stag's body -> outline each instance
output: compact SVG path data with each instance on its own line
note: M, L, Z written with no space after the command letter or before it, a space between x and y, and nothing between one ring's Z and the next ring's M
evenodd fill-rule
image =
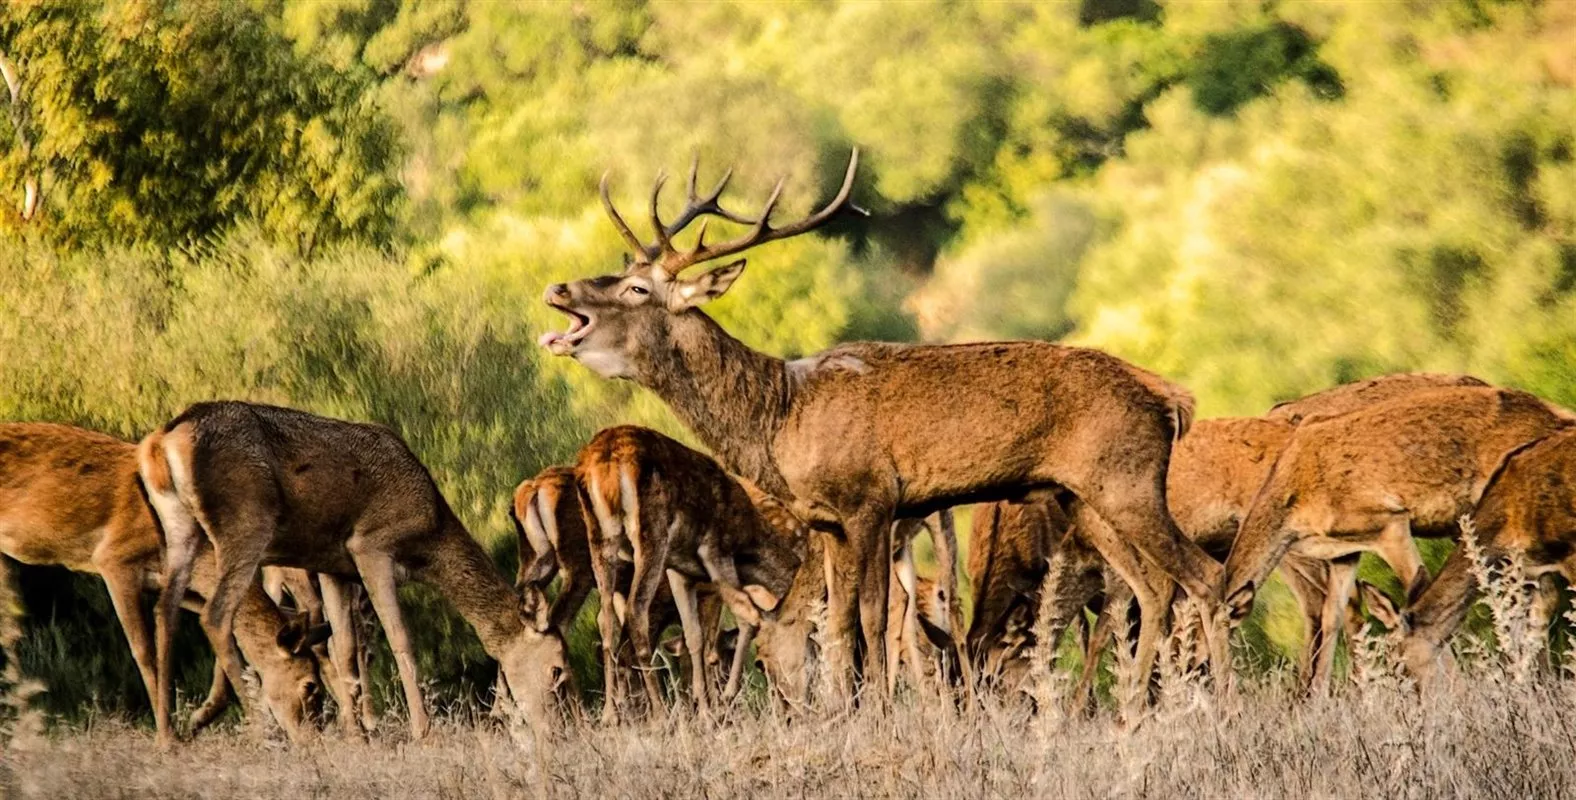
M197 404L143 441L139 451L140 470L166 534L165 583L158 606L160 687L157 709L161 740L168 741L169 676L174 600L185 588L194 553L205 535L216 546L219 578L203 614L204 626L215 643L228 643L237 600L265 563L320 572L325 582L358 576L366 588L393 651L405 691L413 736L422 736L428 728L413 653L397 600L396 573L406 572L440 590L476 630L486 651L499 660L514 694L540 723L549 692L561 679L564 668L562 642L541 632L547 628L545 603L537 604L535 620L522 617L522 603L453 513L428 472L399 437L385 427L329 419L289 409L235 402ZM220 656L233 684L240 676L233 648L220 648Z
M1343 415L1309 421L1296 429L1247 513L1227 563L1224 589L1236 618L1248 612L1255 589L1290 547L1312 558L1338 559L1365 551L1378 552L1397 573L1411 598L1419 594L1428 579L1412 537L1414 531L1449 535L1461 515L1468 512L1497 464L1508 452L1570 423L1536 397L1517 391L1478 387L1421 390Z
M1545 580L1556 573L1576 585L1576 427L1569 427L1508 454L1491 479L1471 515L1474 533L1484 558L1492 561L1519 551L1530 575ZM1448 557L1439 574L1413 603L1404 619L1407 632L1402 651L1409 670L1425 684L1433 678L1438 658L1461 623L1480 589L1474 576L1471 555L1461 546ZM1546 623L1559 594L1545 584L1538 608L1540 621Z
M0 424L0 552L26 564L60 566L102 576L151 700L156 697L158 682L152 633L141 603L143 592L159 587L161 538L156 518L143 493L137 469L136 446L113 437L70 426L41 423ZM317 670L305 650L311 643L308 629L287 617L254 585L242 596L236 618L236 638L247 659L261 674L264 695L273 713L292 740L301 738L319 700ZM197 556L190 588L195 595L209 597L216 582L212 551L206 548ZM192 728L200 728L224 708L228 683L216 681L214 690L193 717Z
M684 630L686 649L693 654L706 653L695 585L712 583L741 625L740 650L748 648L748 632L761 625L787 592L803 558L806 530L787 508L768 495L735 479L708 457L652 430L622 425L599 432L581 451L577 467L583 493L582 503L596 522L590 528L591 562L601 600L598 619L607 666L605 717L615 717L621 700L614 662L622 629L627 627L639 664L648 665L653 654L650 610L665 576L671 588ZM704 710L709 705L709 681L704 677L703 658L696 658L693 681L694 697ZM663 703L654 673L643 671L646 695L654 710ZM619 561L633 562L633 572L627 585L620 585L614 570ZM730 693L737 680L730 675Z
M706 198L697 197L692 169L689 204L672 225L661 221L654 192L651 217L658 244L643 245L613 209L604 184L603 201L636 258L623 273L549 287L545 301L572 318L569 331L544 335L541 343L556 354L572 356L605 377L631 379L660 395L728 468L783 498L828 537L830 649L840 694L851 696L855 631L863 630L867 680L880 687L884 678L892 522L968 502L1018 498L1036 490L1067 489L1082 499L1131 545L1212 610L1219 567L1178 532L1165 507L1165 475L1173 440L1185 431L1193 400L1185 391L1102 352L1035 342L932 346L853 343L792 364L753 350L721 330L698 306L724 293L744 268L740 260L686 279L680 273L690 266L813 229L847 207L857 163L856 153L834 202L803 221L778 229L769 224L782 184L757 219L746 219L718 207L721 185ZM671 237L701 216L717 216L752 226L742 238L716 245L704 243L704 229L693 250L679 251Z

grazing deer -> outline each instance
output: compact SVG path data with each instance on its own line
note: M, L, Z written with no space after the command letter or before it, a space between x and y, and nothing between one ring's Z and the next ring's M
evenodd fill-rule
M25 564L61 566L102 576L151 701L159 687L150 625L142 606L143 591L159 586L161 537L157 521L144 496L137 469L136 446L109 436L70 426L42 423L0 424L0 552ZM247 585L238 601L235 631L241 649L260 674L265 702L291 740L307 737L321 705L318 673L309 652L327 628L305 626L303 618L288 618L254 585ZM196 555L190 591L204 597L211 596L217 579L211 551L205 548ZM216 717L227 703L228 682L216 679L212 692L190 720L194 732Z
M219 578L202 614L204 627L218 649L232 684L240 675L231 637L237 602L265 564L317 571L325 587L358 576L366 589L392 649L408 703L412 736L423 737L428 725L409 636L398 604L397 579L405 573L438 589L474 627L486 651L498 661L515 698L535 726L546 722L551 694L562 683L567 667L562 640L550 635L547 603L537 596L516 594L456 517L426 469L397 435L383 426L339 421L285 408L238 402L197 403L142 441L137 454L142 478L165 531L164 584L156 611L159 691L156 706L159 740L168 744L174 604L187 585L196 552L205 536L215 546Z
M983 679L1014 687L1034 646L1033 624L1041 605L1041 597L1051 559L1071 529L1071 520L1054 498L1032 503L992 503L975 506L966 568L974 594L973 615L965 641L966 653ZM1053 582L1057 590L1078 598L1076 608L1081 608L1087 598L1078 586L1087 584L1086 573L1100 571L1099 556L1081 545L1078 553L1088 553L1082 568L1071 568L1067 552L1057 566L1066 573ZM1069 621L1074 619L1074 608L1064 612ZM1055 609L1066 604L1053 600Z
M889 599L887 645L889 683L896 680L900 666L907 665L915 687L923 685L933 676L942 684L961 683L966 689L973 690L972 666L964 659L956 638L964 629L957 594L957 539L951 509L945 509L937 514L937 524L933 526L926 520L899 520L894 530L894 542L899 548L893 559L893 582ZM918 577L913 543L920 529L927 531L933 544L939 572L935 579Z
M1546 580L1555 573L1576 584L1576 427L1569 427L1508 453L1490 479L1471 515L1475 536L1485 559L1496 560L1517 551L1524 557L1529 576L1540 578L1541 597L1535 608L1538 623L1546 625L1558 600L1558 592ZM1434 680L1439 659L1479 593L1470 555L1460 546L1446 560L1438 575L1403 614L1397 614L1383 593L1365 585L1364 594L1370 608L1390 627L1400 626L1405 634L1401 653L1409 670L1425 688Z
M793 504L795 511L828 537L828 653L839 697L852 697L856 632L863 632L866 681L883 686L893 521L971 502L1019 498L1038 490L1069 490L1105 519L1135 551L1176 580L1214 616L1220 567L1178 532L1165 507L1165 476L1173 441L1185 431L1194 403L1188 392L1102 352L1039 342L1003 342L940 346L851 343L793 363L753 350L727 333L699 308L724 294L744 270L740 259L686 278L686 269L819 228L850 206L858 152L854 153L836 198L811 216L778 228L771 219L784 187L780 181L756 219L729 212L717 203L727 179L702 198L691 168L687 204L671 224L660 218L660 177L650 200L655 244L641 243L613 206L604 179L601 194L607 212L634 256L621 273L547 287L545 302L571 319L567 331L546 333L539 342L555 355L572 357L606 378L633 380L660 396L727 468ZM717 217L749 227L739 238L715 244L706 242L704 222L692 248L679 249L673 238L700 217Z
M349 736L359 736L362 732L375 730L377 721L370 691L366 687L368 670L369 627L361 610L362 587L355 582L323 581L308 571L293 568L265 567L261 570L263 589L276 604L282 605L287 592L297 610L305 614L310 624L334 631L327 641L313 645L313 650L338 709L339 720L344 733ZM215 669L215 683L226 680L222 669Z
M1451 535L1460 516L1469 511L1498 462L1510 451L1572 422L1534 396L1513 390L1467 386L1414 392L1335 417L1312 419L1296 428L1244 518L1227 563L1224 592L1235 622L1247 616L1256 588L1290 548L1308 557L1330 560L1347 559L1363 551L1376 552L1394 569L1411 600L1419 596L1428 579L1412 534ZM1346 597L1330 599L1344 606Z
M1470 375L1425 373L1395 373L1339 385L1295 400L1278 403L1264 415L1265 419L1282 422L1295 426L1310 418L1336 416L1421 390L1457 387L1488 387L1487 383Z
M650 429L621 425L601 431L582 449L577 464L583 507L588 510L592 568L601 600L598 619L604 654L607 698L603 718L615 719L625 701L614 677L620 634L627 627L639 665L649 664L653 654L650 609L665 575L678 609L688 652L706 653L697 604L696 583L712 583L741 626L740 649L747 648L748 632L772 621L771 613L788 590L803 558L806 529L783 504L756 488L734 478L710 458ZM709 683L704 676L703 659L695 659L693 694L702 711L709 708ZM646 695L652 709L664 707L654 672L641 672ZM615 564L630 561L634 568L627 584L616 581Z
M560 578L559 590L551 605L550 618L554 630L567 641L568 630L591 590L595 588L589 539L587 510L582 508L577 475L574 467L553 466L518 484L509 511L516 529L520 555L516 589L545 593L555 576ZM705 625L707 646L704 656L708 664L719 657L718 641L721 606L713 592L704 591L699 601L700 616ZM652 635L656 635L677 620L677 609L664 585L653 602ZM616 566L615 584L622 585L628 582L628 564ZM730 672L736 682L741 665ZM682 635L676 642L682 651ZM666 651L678 655L671 646ZM693 675L692 663L686 667Z

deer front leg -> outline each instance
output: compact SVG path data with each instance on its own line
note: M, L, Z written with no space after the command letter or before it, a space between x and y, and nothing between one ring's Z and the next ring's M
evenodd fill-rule
M362 732L359 718L361 710L362 678L356 662L359 643L359 632L353 619L350 590L338 577L325 573L319 575L323 614L332 632L328 645L330 662L335 673L330 683L335 695L341 726L346 737L359 737Z
M420 689L419 674L414 652L398 601L397 586L394 563L391 557L364 544L366 537L358 532L350 541L349 548L357 569L392 650L408 707L410 731L413 739L422 739L427 733L430 726Z
M851 543L859 545L858 567L862 573L855 587L865 649L863 665L863 687L880 687L876 702L883 705L891 700L891 687L886 675L886 635L891 577L891 518L886 513L872 512L856 517L856 524L848 530Z
M1318 638L1318 649L1313 653L1312 671L1309 677L1308 694L1323 697L1329 694L1333 676L1335 653L1340 634L1345 625L1348 605L1356 589L1359 556L1355 554L1329 561L1328 581L1322 606Z
M680 619L685 644L691 667L691 689L694 700L701 714L710 714L709 700L710 682L707 673L707 655L704 642L705 637L698 607L698 601L692 579L670 568L666 573Z
M1398 516L1388 521L1380 532L1374 546L1378 554L1395 571L1403 586L1408 604L1420 597L1428 582L1428 574L1411 531L1409 518Z
M749 649L757 627L740 622L738 626L736 645L726 685L722 694L723 703L731 703L740 690L743 671Z
M155 702L159 690L155 665L156 652L150 632L150 625L142 606L143 581L142 568L130 568L122 564L96 564L108 590L114 610L126 636L128 643L151 702Z

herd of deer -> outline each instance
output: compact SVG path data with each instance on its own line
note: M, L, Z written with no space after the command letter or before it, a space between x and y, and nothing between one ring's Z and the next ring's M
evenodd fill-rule
M497 572L406 444L390 429L242 402L197 403L136 445L86 430L44 423L0 424L0 552L28 564L55 564L102 575L155 708L158 741L173 742L173 624L182 605L197 609L216 656L213 689L190 721L193 731L216 716L251 663L267 707L293 740L311 734L327 687L347 733L372 725L359 598L363 591L387 637L403 687L414 737L428 729L411 641L397 601L397 582L408 577L434 586L459 610L500 665L499 687L534 726L549 725L570 684L564 635L594 585L608 720L626 712L635 673L650 709L665 708L653 641L677 618L692 701L704 710L737 694L752 643L777 700L801 708L821 676L834 702L883 702L905 665L913 681L1011 687L1030 663L1035 638L1086 625L1085 609L1099 610L1086 645L1095 654L1127 624L1116 617L1131 596L1139 610L1134 669L1150 675L1173 613L1199 614L1204 652L1222 687L1231 677L1227 640L1270 572L1278 567L1304 613L1303 676L1312 691L1328 690L1337 638L1353 626L1358 555L1373 551L1393 568L1408 592L1403 612L1366 586L1368 610L1405 628L1404 660L1421 679L1430 676L1478 589L1461 547L1430 582L1414 537L1453 537L1468 514L1490 556L1519 550L1538 574L1576 574L1576 416L1530 395L1463 376L1401 373L1337 387L1249 418L1194 420L1191 394L1156 375L1095 350L1030 341L951 345L850 344L790 362L751 350L699 309L727 291L744 269L742 258L686 277L684 270L819 227L852 207L857 151L834 201L794 225L772 226L781 181L757 218L732 213L718 203L729 177L702 196L692 166L685 207L671 223L660 217L661 177L649 203L655 243L641 242L601 188L602 201L633 256L622 272L548 287L545 303L570 318L568 329L541 337L547 351L656 392L714 455L707 456L653 431L624 425L599 432L572 466L553 467L519 485L512 502L521 553L514 587ZM957 545L950 508L977 502L966 568L976 599L966 630L957 595ZM928 528L941 565L935 581L916 576L913 540ZM710 216L746 227L741 237L714 245L705 240ZM700 219L692 247L673 239ZM158 591L152 626L141 598ZM737 624L729 639L721 628L724 607Z

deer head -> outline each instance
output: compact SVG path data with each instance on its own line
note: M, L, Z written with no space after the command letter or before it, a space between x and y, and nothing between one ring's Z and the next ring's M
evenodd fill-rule
M498 659L509 692L528 723L538 730L545 730L555 711L559 694L569 677L566 647L561 635L551 624L549 602L539 588L527 587L521 590L521 616L524 626L505 646Z
M631 252L625 269L619 273L552 285L547 289L545 303L571 318L569 329L543 334L539 343L555 355L572 357L606 378L638 379L651 374L654 354L669 352L674 320L698 314L701 305L724 294L743 271L745 259L739 258L690 276L682 275L687 268L733 256L767 242L792 237L822 226L845 209L863 213L849 202L858 163L858 149L852 153L841 189L831 202L809 217L780 228L770 222L786 181L779 180L758 217L752 219L724 209L718 201L731 176L731 169L704 197L697 192L697 162L690 166L686 208L671 222L663 222L658 209L665 176L658 175L650 201L650 222L657 240L651 244L642 243L612 204L605 174L599 187L603 206ZM712 216L750 227L742 236L717 244L706 243L706 224ZM673 238L697 220L702 220L693 246L687 250L676 247Z

